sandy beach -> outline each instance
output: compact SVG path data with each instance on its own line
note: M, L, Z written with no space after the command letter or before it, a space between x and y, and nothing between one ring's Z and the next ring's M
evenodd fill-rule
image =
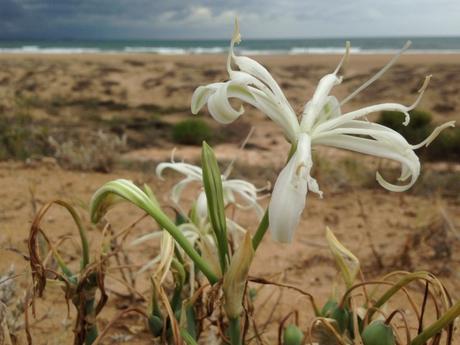
M200 147L179 145L172 141L170 132L173 125L191 116L190 99L195 87L227 79L224 55L186 55L84 54L78 55L0 54L0 117L26 115L29 122L57 141L83 140L100 131L126 137L127 143L113 168L107 173L65 169L53 159L36 155L26 160L0 162L0 214L1 272L13 263L17 272L25 272L29 264L20 256L27 253L26 241L34 212L49 200L62 198L78 204L83 215L93 192L104 182L121 177L149 184L164 204L168 204L168 191L179 175L169 175L165 183L154 177L154 167L158 162L168 160L173 148L177 147L176 158L199 163ZM392 270L428 270L438 274L455 298L459 299L460 229L460 162L422 162L423 175L410 192L402 194L388 192L375 183L375 171L388 163L332 149L318 149L315 175L324 193L324 200L309 194L295 243L292 247L276 245L267 235L250 274L264 276L315 291L323 302L327 299L337 273L324 242L325 224L360 258L364 273L370 277L378 277ZM430 112L436 125L451 120L460 121L460 54L406 54L388 72L344 107L344 111L382 102L413 103L426 75L432 75L431 83L418 109ZM248 105L245 115L231 126L219 126L204 110L199 116L213 129L217 156L224 166L238 155L234 176L248 178L259 187L273 181L286 158L289 146L277 126ZM252 56L268 68L299 115L322 76L334 70L341 55ZM392 56L360 54L350 56L343 83L333 91L340 100L357 88L389 60ZM74 228L59 226L68 219L64 211L55 208L44 224L56 238L73 233ZM286 310L278 310L272 320L279 320L289 307L295 307L306 301L294 293L273 288L262 293L285 302ZM147 330L138 328L133 317L117 327L116 332L131 335L129 344L149 344ZM124 306L119 295L127 293L122 285L114 284L115 293L111 295L108 308L101 317L104 324ZM47 321L32 327L38 344L44 344L48 332L56 332ZM140 214L127 206L128 211L111 215L121 229ZM133 261L137 263L154 256L157 244L150 248L146 243L141 250L133 249ZM60 289L41 302L41 312L61 297ZM254 125L256 129L243 153L237 148ZM149 291L147 276L137 282L140 293L146 295ZM137 227L137 235L150 231L156 224L144 222ZM65 332L60 333L61 339L72 334L72 323L63 323ZM58 311L47 315L49 320L63 320ZM239 219L243 224L248 224L251 214L243 213ZM305 311L300 306L303 323L312 320ZM192 189L185 194L189 201L196 196L197 191ZM25 288L31 283L25 276L18 284ZM92 228L91 234L97 237L98 229ZM267 337L274 340L274 332L268 332ZM263 310L263 318L270 314L270 310Z

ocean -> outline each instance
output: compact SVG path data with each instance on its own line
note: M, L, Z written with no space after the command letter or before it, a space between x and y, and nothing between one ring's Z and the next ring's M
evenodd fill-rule
M343 54L345 43L348 39L351 43L353 53L368 54L393 53L401 48L407 40L412 40L412 45L408 53L434 53L439 54L460 53L460 37L445 37L381 38L351 38L311 39L247 39L237 46L239 53L247 55L294 54ZM219 54L224 53L228 50L229 40L85 40L25 41L0 41L0 53L46 53L51 54L94 53L147 53L168 55L193 54Z

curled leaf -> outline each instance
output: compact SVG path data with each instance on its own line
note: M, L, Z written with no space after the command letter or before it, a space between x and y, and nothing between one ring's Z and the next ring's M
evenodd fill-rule
M354 254L341 244L330 229L328 227L326 230L326 238L330 249L341 272L343 278L346 284L347 288L351 287L360 269L360 263Z

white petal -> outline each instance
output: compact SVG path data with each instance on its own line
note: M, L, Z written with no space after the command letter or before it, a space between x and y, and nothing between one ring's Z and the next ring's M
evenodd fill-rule
M301 126L301 131L310 131L318 117L325 105L328 100L329 93L333 87L341 83L342 79L335 74L328 74L321 79L316 89L308 107L305 110L302 115Z
M199 195L197 200L196 203L196 209L198 214L201 219L207 219L208 213L208 207L206 194L203 190Z
M257 108L267 115L284 129L286 138L293 143L296 141L297 134L299 131L299 124L295 113L278 85L274 79L264 67L254 60L247 57L240 56L236 56L233 50L235 43L239 43L241 37L239 33L238 24L236 23L227 61L227 69L231 80L224 83L216 83L200 87L196 89L192 98L192 112L196 113L207 103L211 115L219 122L223 124L227 124L232 122L242 115L244 111L243 106L238 109L234 109L228 100L231 98L236 98ZM232 63L236 65L241 70L232 70Z
M158 164L156 168L156 175L162 179L162 174L164 170L169 168L178 172L190 178L200 181L202 180L202 171L200 167L191 164L180 162L163 162Z
M182 193L186 186L193 182L197 180L187 178L180 181L172 187L171 192L171 199L174 203L178 204L180 200Z
M407 185L398 185L392 184L384 180L381 175L377 172L376 177L377 181L385 188L391 191L400 192L407 190L416 182L420 172L420 161L411 148L409 144L401 145L399 142L405 140L402 136L398 142L392 142L390 138L386 140L376 140L341 134L332 134L329 136L324 136L314 139L315 144L331 146L389 159L394 160L400 163L402 167L402 172L401 176L407 179L410 175L411 179Z
M361 118L372 113L383 111L397 111L405 114L405 121L403 122L404 126L409 124L410 118L409 111L413 110L417 106L421 100L427 87L430 80L431 76L426 77L422 87L419 91L419 95L413 104L409 106L405 106L400 104L394 103L386 103L365 107L345 114L339 117L330 120L323 123L319 125L314 129L314 133L318 133L327 131L333 128L341 126L345 123L349 121Z
M206 103L207 102L209 97L213 94L213 88L208 86L199 86L194 92L192 96L191 103L191 111L193 114L197 114L200 110Z
M239 116L243 114L244 110L242 105L239 110L235 110L232 106L228 100L229 98L227 91L227 89L230 83L225 83L217 89L215 93L210 96L208 102L208 108L211 115L219 122L223 124L228 124L236 120Z
M296 151L279 175L275 183L269 206L269 226L274 240L285 243L291 242L293 237L294 232L300 220L301 214L305 206L306 197L308 189L308 178L311 167L311 163L308 162L308 157L311 157L310 138L305 134L300 134Z

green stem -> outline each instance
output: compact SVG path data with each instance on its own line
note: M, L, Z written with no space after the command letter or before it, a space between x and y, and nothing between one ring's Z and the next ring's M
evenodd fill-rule
M421 345L426 344L426 342L437 334L444 328L454 321L460 314L460 301L459 301L446 312L443 316L428 327L411 341L410 345Z
M263 217L259 224L258 228L252 240L254 251L256 251L266 232L268 228L269 225L268 208L265 212Z
M182 328L181 327L180 332L181 336L184 341L187 345L198 345L198 344L193 337L186 329Z
M230 318L229 321L229 330L230 344L233 345L242 345L242 342L240 330L240 318L238 317L236 318Z

